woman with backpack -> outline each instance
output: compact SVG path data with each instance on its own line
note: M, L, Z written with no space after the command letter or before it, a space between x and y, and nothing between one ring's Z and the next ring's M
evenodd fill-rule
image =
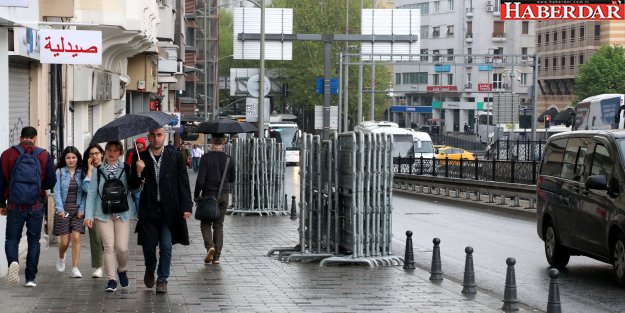
M65 255L69 246L70 240L72 245L72 268L71 277L76 278L81 278L82 276L78 266L80 255L80 235L85 233L83 221L84 215L86 196L82 189L83 181L83 173L79 166L82 159L80 152L74 146L68 146L62 152L56 172L56 177L57 181L54 188L54 197L56 213L54 217L54 223L53 234L59 237L59 258L56 265L57 270L62 273L65 269Z
M129 166L122 160L123 152L123 147L120 141L112 141L105 144L105 161L91 178L92 182L89 187L86 206L85 225L90 228L95 224L104 246L104 263L107 279L106 292L115 292L117 288L117 277L122 288L127 288L129 284L126 270L128 257L128 250L130 231L130 221L137 215L131 193L128 187Z
M85 151L82 166L82 170L84 174L84 181L82 187L86 198L92 177L94 173L97 173L97 170L103 162L104 156L104 149L98 144L90 144ZM88 229L90 242L91 262L91 266L94 270L92 277L95 278L100 278L103 274L103 246L101 238L98 233L95 224L90 228Z

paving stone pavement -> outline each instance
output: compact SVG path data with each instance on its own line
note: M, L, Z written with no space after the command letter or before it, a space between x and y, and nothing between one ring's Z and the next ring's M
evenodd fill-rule
M446 280L438 284L429 281L429 272L422 270L404 271L401 266L391 267L334 266L322 267L317 262L305 263L286 263L278 260L277 256L267 257L267 253L271 248L297 245L298 240L297 223L285 216L228 216L225 222L225 242L220 265L204 265L203 260L205 253L198 220L188 221L192 244L188 246L174 245L168 295L157 294L143 285L144 268L141 247L136 245L136 235L131 237L128 269L130 284L127 292L104 293L106 280L90 278L91 273L88 235L83 235L80 268L85 278L77 279L70 277L69 250L66 272L56 272L55 264L58 254L56 245L42 249L36 288L8 286L4 277L0 282L0 312L260 312L361 312L368 311L391 312L499 312L502 305L500 297L479 292L475 298L467 298L460 293L462 287L459 283ZM521 307L521 312L536 311L529 308ZM23 266L19 275L23 283ZM196 181L191 171L190 179Z

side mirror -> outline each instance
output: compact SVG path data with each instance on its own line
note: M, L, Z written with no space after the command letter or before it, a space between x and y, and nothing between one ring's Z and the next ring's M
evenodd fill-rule
M606 177L602 175L592 175L587 178L585 182L585 186L587 189L604 190L608 190Z

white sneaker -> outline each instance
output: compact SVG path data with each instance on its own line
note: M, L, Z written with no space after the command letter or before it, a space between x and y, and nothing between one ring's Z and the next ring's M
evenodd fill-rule
M10 265L8 270L7 281L8 279L8 284L14 286L18 285L20 281L19 274L19 263L18 263L14 261Z
M25 286L26 287L36 287L36 283L34 281L30 281L26 283Z
M57 261L56 265L57 271L62 272L65 270L65 259L63 258L59 258Z
M103 270L102 267L97 268L93 273L92 276L94 278L101 278L103 274Z
M73 267L72 270L72 272L71 277L74 278L82 278L82 274L81 273L77 267Z

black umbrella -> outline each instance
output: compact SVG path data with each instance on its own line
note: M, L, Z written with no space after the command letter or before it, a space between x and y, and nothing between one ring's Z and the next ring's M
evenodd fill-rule
M242 125L238 122L233 120L227 119L219 119L221 120L210 121L206 121L201 123L196 127L195 132L198 133L204 133L208 134L213 133L242 133L247 132Z
M98 143L119 140L134 136L147 132L152 129L163 127L163 126L172 122L176 117L160 111L152 111L125 115L99 128L91 139L91 143Z
M252 124L248 122L238 122L240 123L242 128L243 128L244 132L248 133L257 132L258 130L258 128Z

